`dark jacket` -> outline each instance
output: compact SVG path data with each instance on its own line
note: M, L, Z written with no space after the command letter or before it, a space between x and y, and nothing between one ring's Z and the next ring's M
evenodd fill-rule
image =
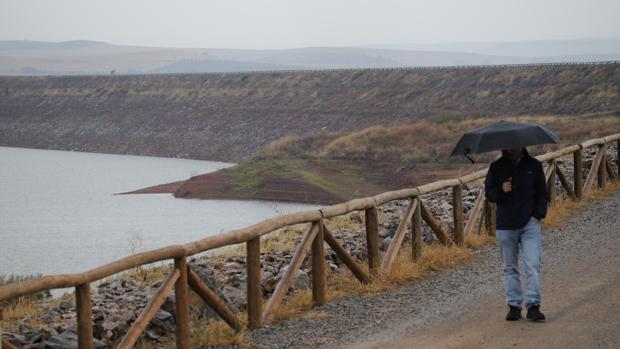
M549 197L542 165L538 160L530 156L524 148L522 160L515 166L506 154L491 164L485 180L485 192L488 200L497 204L497 216L496 221L497 229L520 229L526 225L532 216L540 220L546 216ZM512 191L505 193L502 189L502 183L512 176Z

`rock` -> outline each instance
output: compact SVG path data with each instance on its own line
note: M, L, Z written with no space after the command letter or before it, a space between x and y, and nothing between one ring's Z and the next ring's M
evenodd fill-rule
M175 321L174 316L170 313L164 310L158 310L154 318L150 321L149 327L156 333L160 335L166 335L175 331Z
M174 294L171 294L167 296L166 300L160 309L164 310L172 314L176 313L175 312L174 299L175 299Z
M154 341L159 342L161 337L155 330L148 328L145 331L145 337L150 340Z
M73 307L73 303L70 301L61 301L58 306L59 309L63 311L68 311L72 309Z
M446 202L445 202L441 204L440 209L443 212L448 212L452 210L452 206Z
M76 332L70 331L66 331L58 335L50 337L45 343L45 348L55 349L66 348L77 348L78 340Z
M392 237L387 236L389 237L384 238L380 243L379 249L385 252L391 243L392 239Z
M223 294L229 299L232 305L233 309L237 309L241 310L245 309L246 303L246 296L247 298L246 291L247 293L245 286L243 289L239 288L232 287L231 285L226 285L222 290Z
M352 221L356 223L363 223L363 219L359 213L360 212L354 211L349 216L351 220Z
M172 314L164 310L161 310L161 309L157 311L155 315L155 318L162 321L172 320L174 319Z
M305 271L301 270L298 273L297 277L290 288L289 287L289 292L297 290L306 289L308 289L311 285L311 280L309 276Z
M19 334L7 333L2 333L2 338L3 338L8 341L15 346L19 348L23 346L27 342L27 338L24 336Z

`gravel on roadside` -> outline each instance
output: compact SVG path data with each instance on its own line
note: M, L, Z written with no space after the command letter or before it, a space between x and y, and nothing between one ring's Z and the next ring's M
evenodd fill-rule
M384 336L388 333L414 335L430 328L444 321L457 318L479 303L503 297L501 263L496 243L476 250L477 257L467 264L449 270L431 273L422 279L376 294L351 296L314 309L322 316L293 318L266 326L251 333L248 340L252 348L332 348L348 344L364 342L365 338L370 339L379 334ZM611 239L615 239L620 225L620 192L588 203L575 211L574 215L561 227L543 233L543 280L546 272L561 271L567 260L584 260Z

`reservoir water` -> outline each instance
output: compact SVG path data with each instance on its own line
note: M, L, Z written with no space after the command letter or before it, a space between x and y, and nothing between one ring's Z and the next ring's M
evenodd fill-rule
M307 209L312 206L253 201L175 199L171 194L112 195L140 188L188 178L193 175L209 172L232 165L227 163L163 158L0 147L0 274L28 274L33 273L52 274L81 272L128 255L174 244L190 242L212 235L249 225L274 216Z

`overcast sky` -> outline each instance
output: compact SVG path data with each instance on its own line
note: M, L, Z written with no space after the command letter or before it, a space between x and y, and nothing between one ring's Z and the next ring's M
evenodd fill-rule
M354 0L178 0L174 1L154 0L0 0L0 40L30 40L61 41L82 39L103 41L120 44L175 47L280 48L315 46L346 46L380 44L458 42L467 41L511 41L600 37L620 37L620 0L378 0L374 1Z

